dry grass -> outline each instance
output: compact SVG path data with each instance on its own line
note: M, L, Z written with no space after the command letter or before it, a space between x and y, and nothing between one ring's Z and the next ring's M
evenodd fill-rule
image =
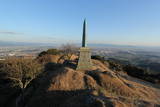
M69 68L65 68L64 71L51 80L52 82L49 88L48 87L48 91L57 90L71 90L86 89L95 88L96 86L96 84L95 79L94 81L91 77L84 74L80 72L77 72Z
M46 54L48 55L44 55L40 57L39 56L37 60L41 63L44 64L45 64L49 62L57 63L59 59L61 56L62 55L52 55Z
M160 104L157 100L158 99L160 95L156 95L157 91L156 91L152 88L139 83L134 82L129 80L127 80L121 76L116 72L114 72L108 68L107 63L105 64L97 60L92 60L94 66L93 67L90 71L76 71L69 67L58 67L57 69L53 69L45 73L44 77L39 79L38 82L40 85L35 89L37 89L35 93L29 103L29 106L32 107L37 106L41 107L45 105L47 107L51 106L68 107L66 106L71 107L71 106L76 107L89 107L93 106L98 105L101 107L111 105L109 106L122 107L127 107L142 106L151 105ZM138 104L140 105L135 105Z
M119 76L118 72L113 72L112 70L108 69L108 67L102 63L98 61L94 60L92 61L94 64L98 69L98 71L90 71L89 75L91 75L97 82L102 88L104 93L107 93L107 95L116 96L122 96L127 97L133 99L141 99L157 103L159 102L160 103L158 99L160 99L160 93L158 94L156 93L160 92L160 91L156 91L156 90L152 88L139 83L127 80L124 78L120 76ZM104 92L104 87L107 90L105 91ZM100 66L101 69L99 69ZM98 65L99 67L97 67ZM105 70L107 71L104 71Z

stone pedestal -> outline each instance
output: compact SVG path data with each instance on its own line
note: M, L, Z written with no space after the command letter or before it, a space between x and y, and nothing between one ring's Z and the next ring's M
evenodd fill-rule
M92 67L91 56L91 52L89 48L85 47L81 47L80 50L80 52L78 64L76 70L87 70L91 68Z

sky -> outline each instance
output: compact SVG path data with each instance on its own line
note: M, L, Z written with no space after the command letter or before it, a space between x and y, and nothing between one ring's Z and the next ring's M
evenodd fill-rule
M87 39L88 43L92 43L129 45L152 46L160 46L160 0L0 0L0 41L8 41L25 42L48 43L56 43L60 44L71 43L81 43L82 33L82 25L85 17L87 21Z

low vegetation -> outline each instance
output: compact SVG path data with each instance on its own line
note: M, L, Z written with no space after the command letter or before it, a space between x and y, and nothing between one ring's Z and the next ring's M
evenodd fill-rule
M95 59L100 61L103 62L105 61L105 57L104 57L97 55L93 55L92 54L91 59Z
M36 59L12 58L0 62L0 107L23 107L27 105L30 107L39 105L39 107L45 104L41 101L47 102L46 106L47 105L52 106L66 106L65 103L76 106L78 102L84 106L89 107L94 103L99 104L108 105L108 101L113 107L114 103L110 100L117 101L111 97L119 98L120 97L131 98L135 100L139 100L139 98L148 97L152 98L154 95L146 93L145 86L139 87L138 83L133 83L119 76L119 73L122 73L128 75L154 83L160 84L160 75L153 75L149 70L145 70L141 68L130 65L124 65L118 62L115 62L111 60L106 60L104 57L96 55L92 56L94 69L83 71L78 72L74 69L77 63L77 58L70 60L73 55L77 56L78 49L73 47L73 46L68 44L63 46L59 49L49 49L40 53ZM63 64L58 62L63 58ZM147 88L146 89L152 92L153 91ZM143 91L144 95L140 95Z
M139 78L140 79L144 79L142 80L148 81L154 83L160 84L160 74L153 74L148 70L147 70L137 67L131 65L127 65L123 67L124 71L126 71L128 75Z
M40 57L48 54L52 55L56 55L61 53L61 51L57 49L52 48L54 49L49 49L46 51L42 51L41 54L40 52L38 56Z
M56 63L60 61L61 60L71 60L71 59L73 55L77 55L78 53L78 49L75 45L71 44L64 44L66 45L62 45L59 49L52 48L54 49L49 49L46 51L44 51L40 53L39 54L37 58L38 59L40 63L44 63L45 64L49 62L55 62L53 63L57 62ZM52 58L53 55L57 55L56 62L55 59ZM57 59L58 57L58 61Z
M160 84L160 74L151 73L153 72L148 69L146 69L139 67L129 64L126 65L119 62L116 62L112 60L107 60L107 61L109 64L109 68L113 70L126 72L127 74L133 77L135 77L152 83Z
M1 80L0 88L2 92L0 99L2 98L7 100L8 98L8 97L12 98L12 96L16 94L19 95L21 95L21 101L23 101L23 93L25 89L31 81L39 75L43 70L42 65L37 62L37 61L32 59L14 58L10 58L2 62L0 62L0 82ZM11 96L10 96L6 96L2 94L6 92L9 93L7 94L12 93ZM1 106L2 107L5 105L6 105L7 102L4 101ZM11 91L11 89L15 90L12 92L7 92L7 90L10 91ZM5 88L6 90L4 90ZM20 93L18 94L16 93Z
M14 58L10 58L6 60L2 63L0 63L1 69L0 67L0 72L2 72L6 73L6 78L9 78L14 79L18 81L18 85L22 88L26 88L26 87L29 83L32 80L40 73L42 72L42 66L39 64L34 60L30 59Z
M160 84L160 74L159 74L151 73L153 72L149 70L151 69L146 69L139 67L129 64L127 64L121 63L121 62L114 59L115 60L109 59L107 60L106 61L104 57L97 55L95 55L90 58L94 59L99 60L104 63L107 62L109 63L109 68L113 70L114 71L121 71L125 72L129 75L143 80L153 83Z

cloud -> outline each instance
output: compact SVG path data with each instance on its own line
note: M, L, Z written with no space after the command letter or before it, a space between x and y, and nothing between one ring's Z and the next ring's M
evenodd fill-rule
M7 34L12 35L23 34L23 33L11 31L0 31L0 34Z

